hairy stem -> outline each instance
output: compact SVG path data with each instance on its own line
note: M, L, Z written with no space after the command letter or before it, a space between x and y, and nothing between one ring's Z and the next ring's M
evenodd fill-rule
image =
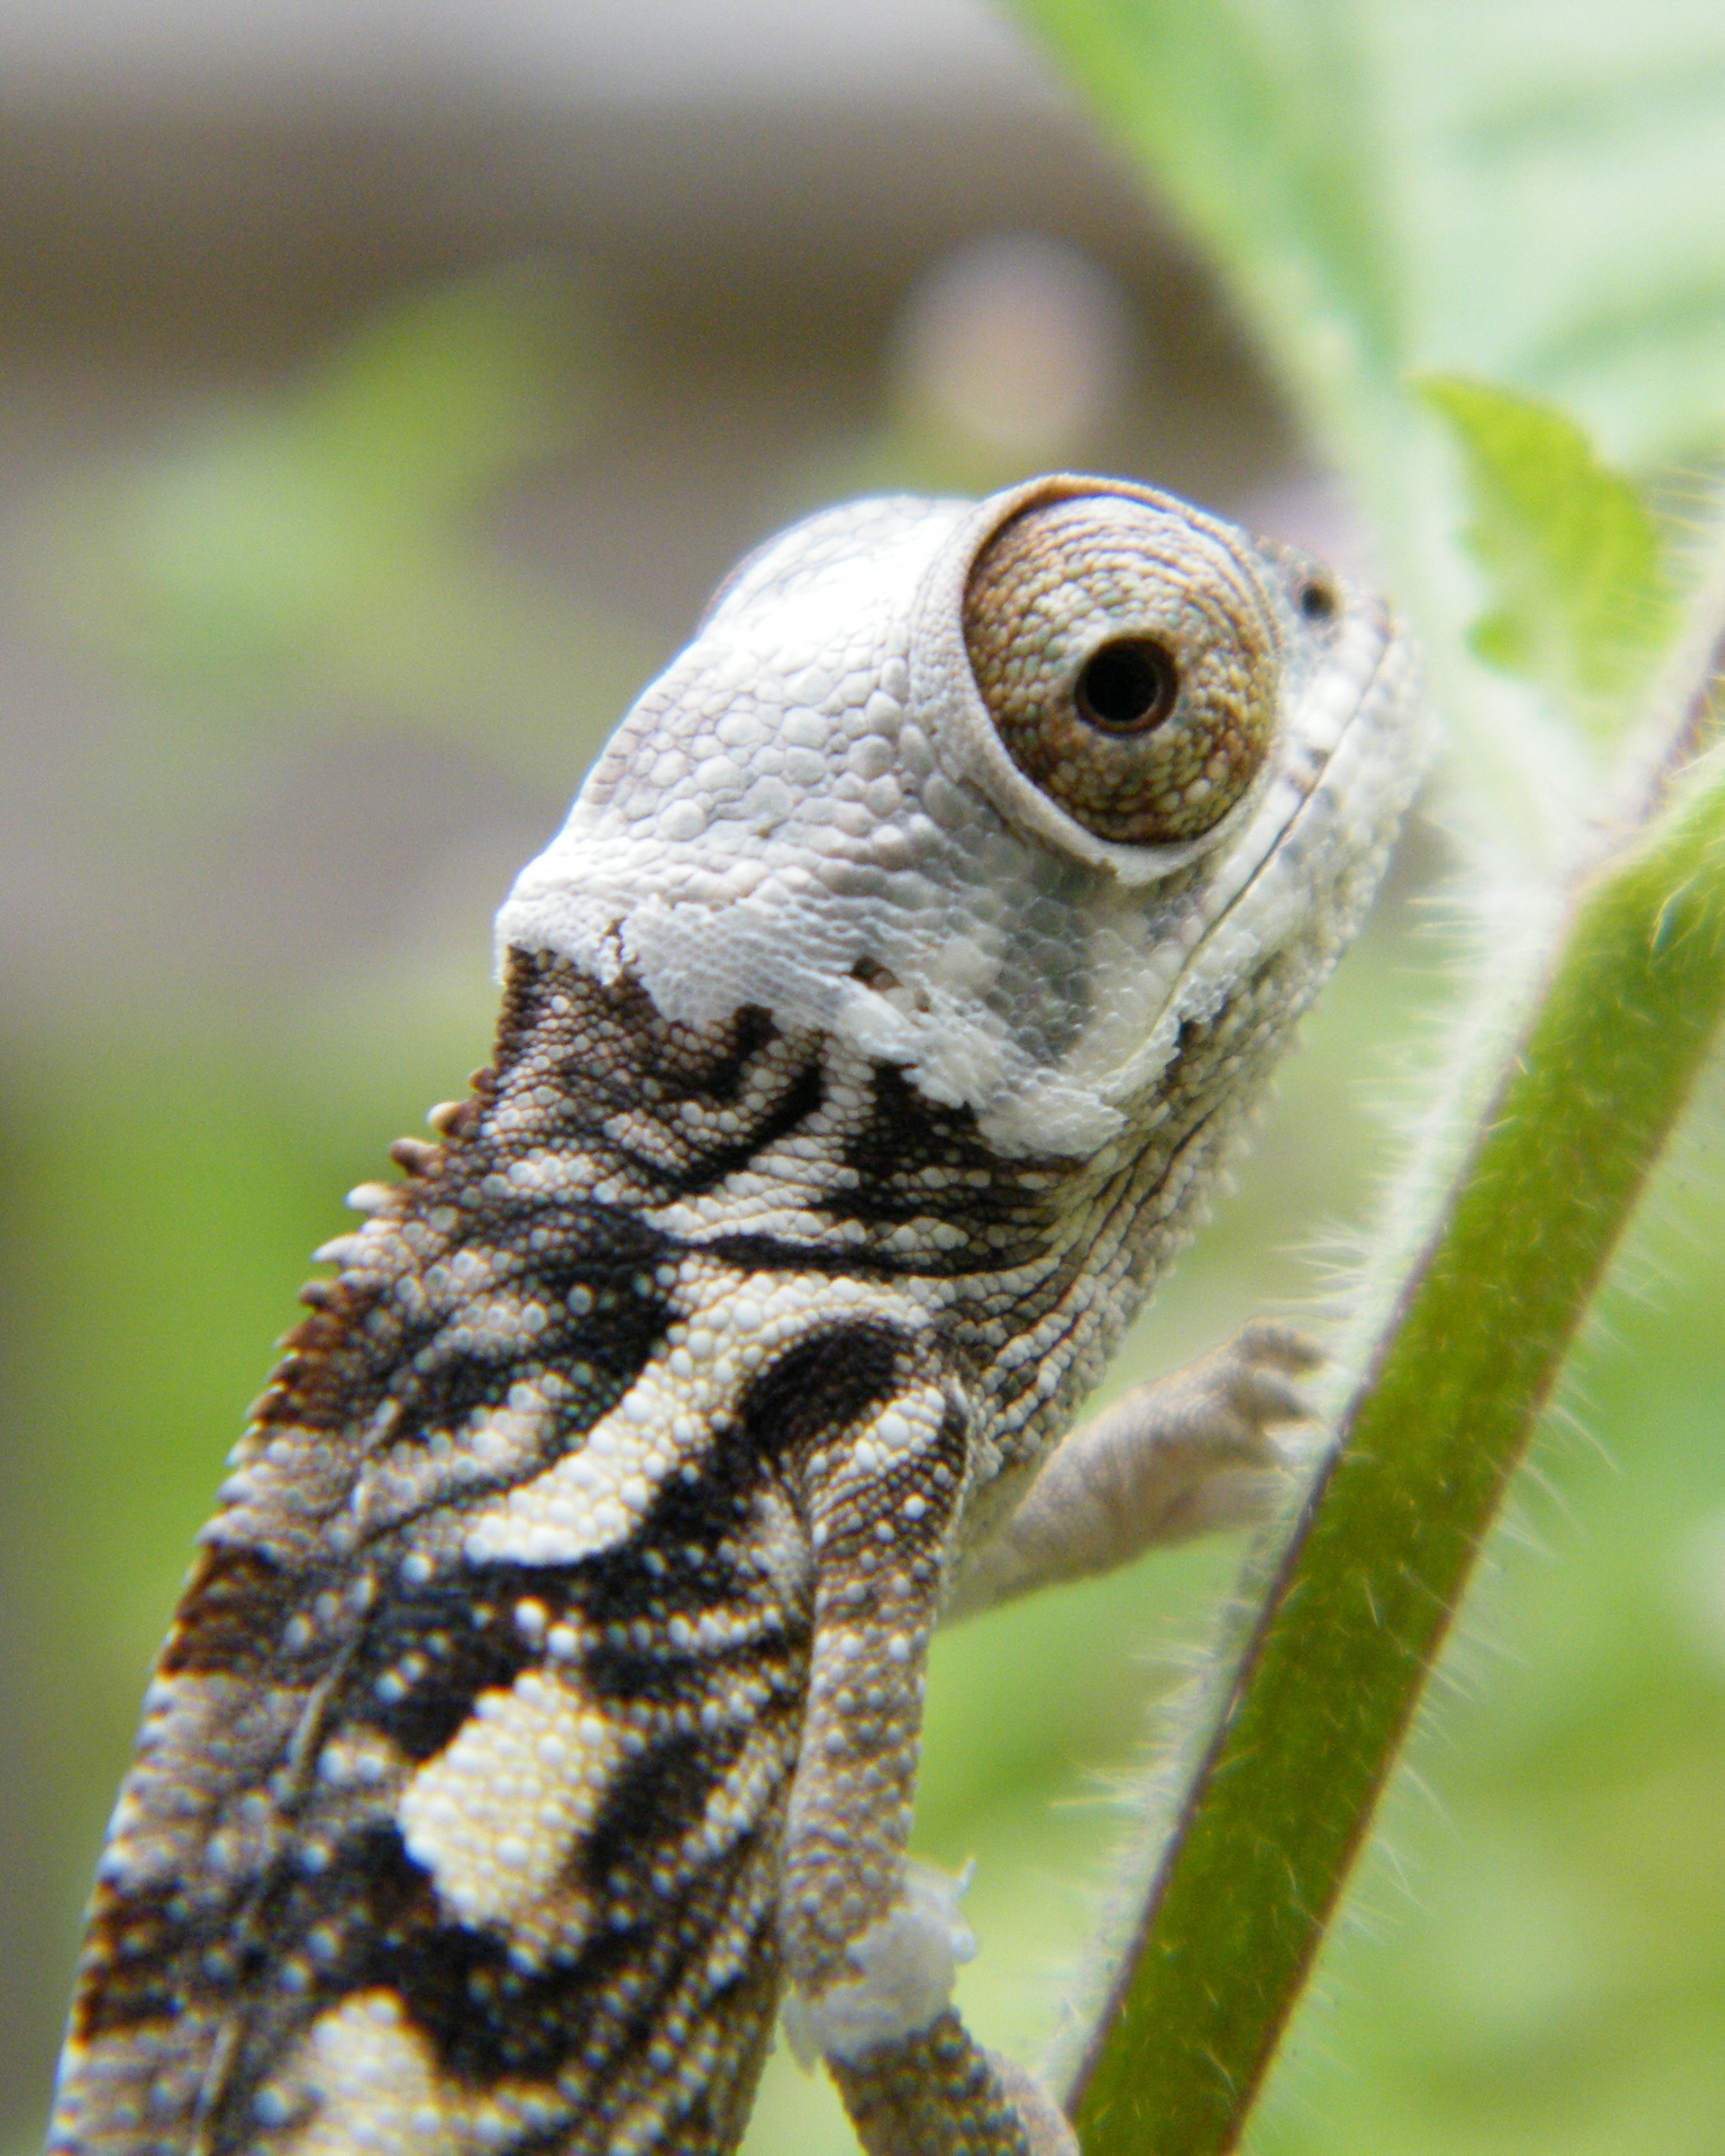
M1611 1254L1725 1018L1725 748L1717 748L1670 787L1650 791L1646 826L1578 887L1540 999L1508 1058L1474 1142L1343 1420L1340 1446L1309 1496L1237 1664L1219 1688L1212 1723L1139 1921L1069 2100L1088 2156L1206 2156L1233 2148L1339 1896L1496 1510ZM1691 644L1705 658L1668 738L1703 739L1722 618Z

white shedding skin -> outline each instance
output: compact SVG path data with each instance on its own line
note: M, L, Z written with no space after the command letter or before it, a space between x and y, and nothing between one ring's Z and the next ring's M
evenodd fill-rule
M906 1865L901 1900L848 1949L848 1957L861 1972L856 1980L832 1985L815 1999L791 1996L783 2014L787 2036L800 2063L807 2067L821 2056L856 2061L879 2046L925 2028L944 2010L950 1998L957 1967L976 1953L976 1940L959 1914L959 1904L969 1882L969 1871L956 1880L921 1863Z

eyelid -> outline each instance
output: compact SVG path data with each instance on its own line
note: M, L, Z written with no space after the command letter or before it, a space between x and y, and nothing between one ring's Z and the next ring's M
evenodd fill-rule
M974 681L1006 755L1038 791L1091 835L1113 844L1160 848L1201 840L1245 798L1265 762L1276 726L1281 668L1279 620L1248 540L1157 505L1113 495L1036 503L998 530L972 564L963 601L963 630ZM1078 686L1097 651L1135 644L1168 655L1170 697L1146 724L1112 726L1083 710Z

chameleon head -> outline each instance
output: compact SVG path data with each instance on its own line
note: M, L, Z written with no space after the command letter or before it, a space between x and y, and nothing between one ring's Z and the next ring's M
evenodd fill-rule
M551 846L524 872L499 918L499 945L554 950L606 979L633 973L668 1017L700 1023L759 1005L781 1025L815 1026L863 1056L899 1064L932 1100L971 1108L1003 1151L1094 1154L1142 1112L1187 1024L1213 1018L1244 980L1282 966L1289 1017L1316 986L1358 918L1421 763L1422 730L1409 645L1382 605L1308 561L1154 490L1124 481L1055 474L975 504L899 498L856 503L812 517L759 549L722 586L693 641L624 718Z

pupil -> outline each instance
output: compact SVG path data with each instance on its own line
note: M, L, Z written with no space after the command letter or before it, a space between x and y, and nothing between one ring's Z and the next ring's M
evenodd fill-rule
M1177 678L1172 659L1159 645L1145 639L1121 640L1104 645L1087 661L1077 680L1076 695L1080 715L1091 724L1111 732L1139 733L1150 730L1170 716L1177 696Z
M1300 596L1301 610L1307 619L1315 621L1330 619L1336 612L1336 598L1334 592L1322 582L1312 581L1304 586Z

